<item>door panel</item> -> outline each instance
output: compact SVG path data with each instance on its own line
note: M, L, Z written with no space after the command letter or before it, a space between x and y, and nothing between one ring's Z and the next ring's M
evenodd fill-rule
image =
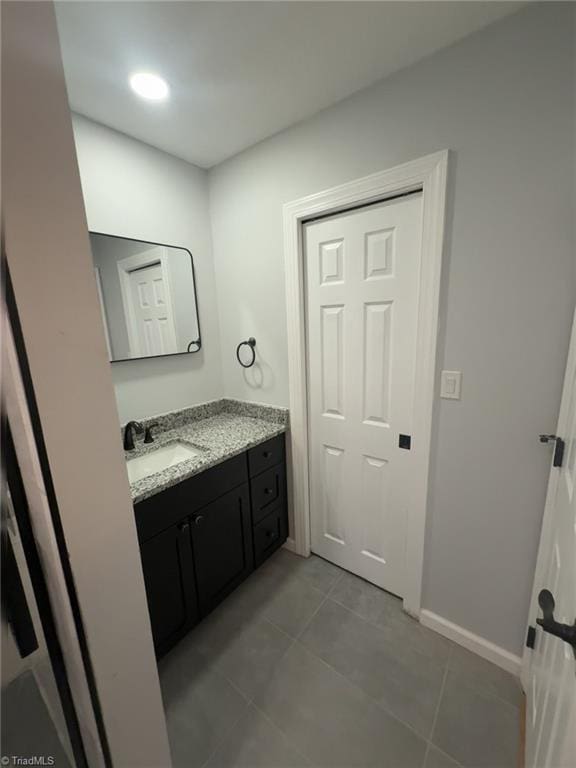
M412 434L412 426L422 219L421 193L309 223L304 228L306 270L309 401L311 517L312 550L318 554L398 595L403 593L411 452L397 448L399 433Z
M536 600L541 589L549 589L555 598L554 618L558 622L571 625L576 621L576 500L575 495L576 473L576 324L573 329L557 432L565 442L563 466L558 468L552 466L542 530L530 617L532 625L541 613ZM527 765L542 768L566 768L574 766L576 751L576 661L573 650L569 644L537 627L534 650L526 652L523 663L523 676L527 697Z
M243 485L204 507L195 514L191 520L192 538L200 608L203 615L211 610L244 579L253 569L253 552L249 497L247 485Z
M131 314L134 328L129 327L132 353L143 356L170 354L178 351L173 310L166 284L166 275L161 261L129 271L128 275L130 288Z

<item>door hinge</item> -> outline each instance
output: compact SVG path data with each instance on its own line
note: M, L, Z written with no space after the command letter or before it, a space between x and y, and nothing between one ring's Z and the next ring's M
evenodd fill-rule
M533 626L529 626L527 631L526 644L525 642L527 648L534 649L535 645L536 633L536 628Z

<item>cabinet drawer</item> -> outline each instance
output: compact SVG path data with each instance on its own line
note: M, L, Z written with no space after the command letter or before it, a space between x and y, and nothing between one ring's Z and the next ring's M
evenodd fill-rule
M254 524L258 522L267 515L273 507L284 501L285 497L285 469L283 463L266 471L251 480L252 514L252 520Z
M257 567L273 553L277 549L283 544L287 536L287 525L285 505L282 504L269 513L264 519L254 526L254 550L255 566Z
M284 461L284 435L282 434L263 443L249 450L248 455L249 471L251 478L270 468Z

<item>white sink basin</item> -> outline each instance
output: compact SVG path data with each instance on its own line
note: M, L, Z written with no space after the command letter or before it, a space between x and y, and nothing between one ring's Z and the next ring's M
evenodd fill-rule
M127 468L129 480L131 483L181 463L201 454L202 450L197 448L187 443L177 441L161 447L154 451L127 461Z

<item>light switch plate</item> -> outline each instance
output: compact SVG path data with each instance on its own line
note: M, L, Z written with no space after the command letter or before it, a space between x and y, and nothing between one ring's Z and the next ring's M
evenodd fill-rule
M457 371L443 370L441 373L441 384L440 397L444 399L454 399L459 400L461 396L461 391L462 371Z

